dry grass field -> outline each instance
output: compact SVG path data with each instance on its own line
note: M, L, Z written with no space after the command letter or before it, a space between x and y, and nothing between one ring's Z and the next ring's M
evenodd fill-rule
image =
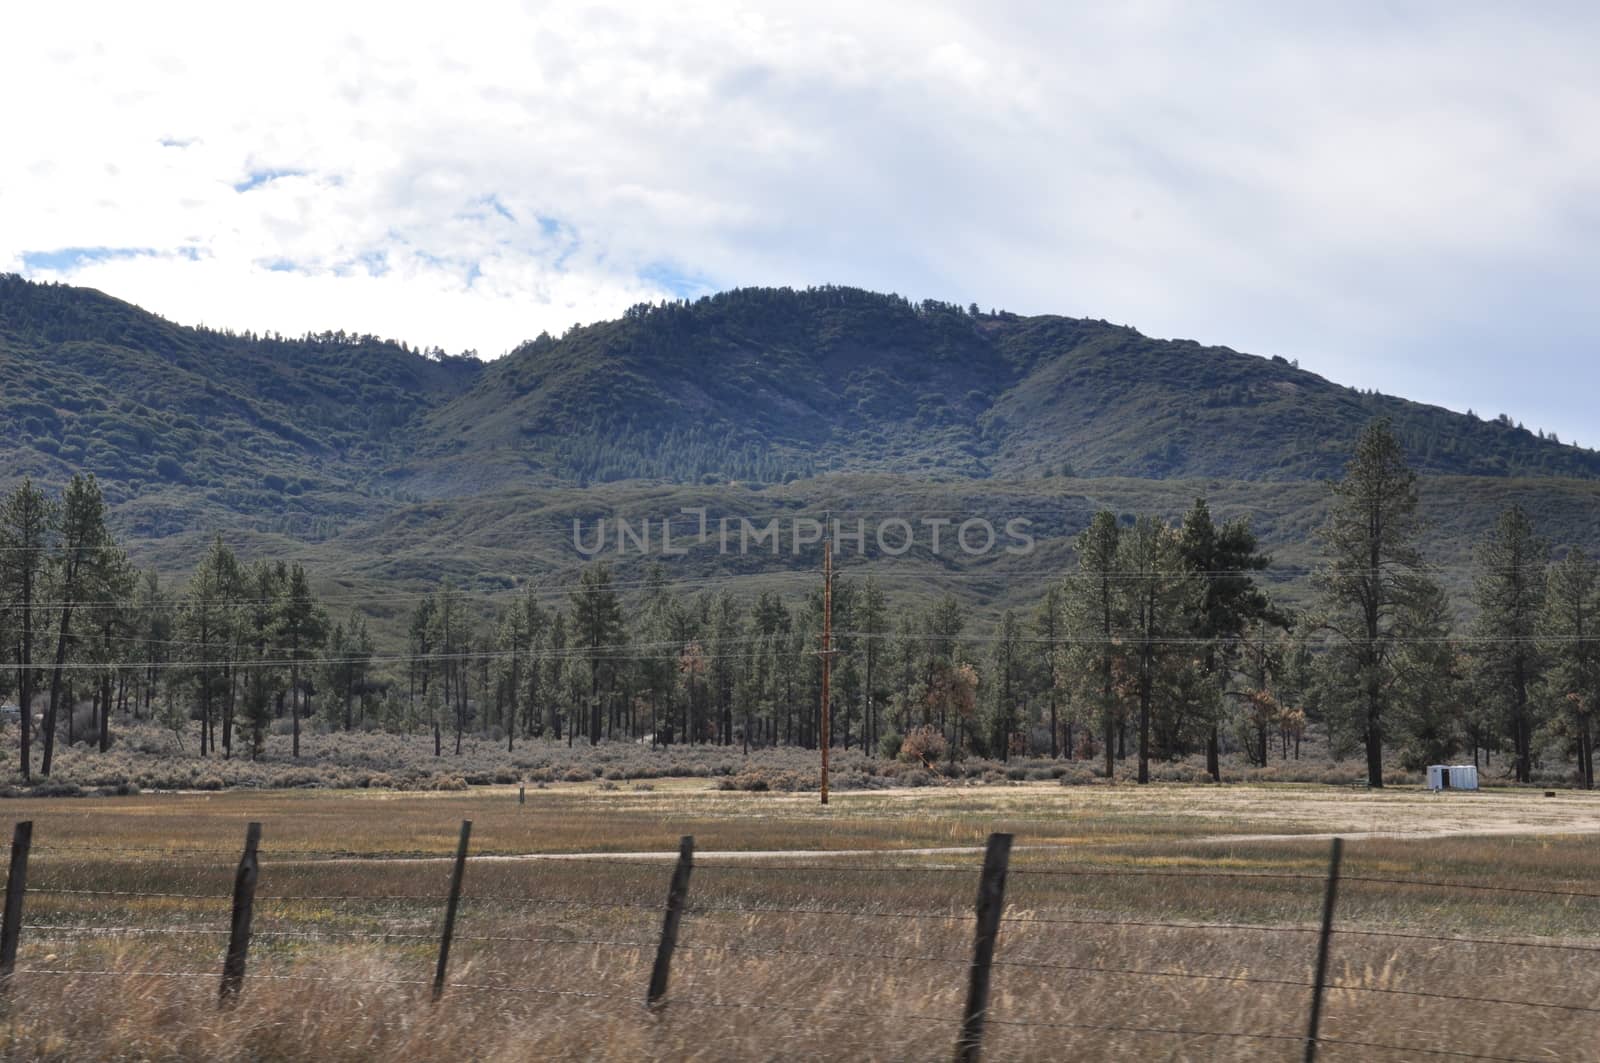
M717 792L704 779L658 780L651 791L583 782L530 790L519 805L516 786L432 794L361 791L256 791L8 802L10 818L35 821L23 944L0 1024L0 1057L23 1060L945 1059L951 1054L963 1003L982 844L991 830L1015 833L985 1059L1288 1060L1300 1058L1331 833L1347 837L1320 1057L1332 1060L1433 1059L1600 1060L1600 800L1585 794L1368 792L1326 787L1070 786L1042 783L840 793L825 810L812 794ZM216 997L234 867L248 820L263 822L262 865L249 971L238 1007L219 1014ZM642 1004L677 838L692 833L698 853L666 1008L652 1015ZM445 997L433 1005L428 994L458 826L475 824Z

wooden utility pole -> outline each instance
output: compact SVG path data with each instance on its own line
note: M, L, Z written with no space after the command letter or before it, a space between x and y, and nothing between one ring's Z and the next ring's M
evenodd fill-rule
M831 707L830 690L832 649L831 645L832 549L831 538L825 538L823 544L824 548L823 569L823 607L821 655L822 668L820 722L821 772L821 804L826 805L829 799L829 757L831 741Z

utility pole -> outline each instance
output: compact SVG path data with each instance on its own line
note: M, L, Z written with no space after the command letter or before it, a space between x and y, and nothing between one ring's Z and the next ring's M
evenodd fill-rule
M831 741L831 713L830 690L832 649L831 644L832 550L831 538L825 538L823 544L824 548L823 569L823 609L821 655L822 676L821 684L820 733L821 763L821 804L826 805L829 799L829 757Z

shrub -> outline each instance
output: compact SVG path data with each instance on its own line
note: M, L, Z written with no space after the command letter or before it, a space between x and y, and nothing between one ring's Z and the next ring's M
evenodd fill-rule
M1076 762L1069 765L1062 765L1066 769L1059 777L1061 785L1080 785L1093 782L1099 775L1099 770L1082 762Z
M78 797L84 795L81 787L74 783L52 780L37 784L29 791L28 796L35 797Z
M903 738L896 730L890 730L879 739L879 755L887 760L894 760L899 757L902 749Z
M944 756L948 748L947 743L942 733L931 725L924 725L913 729L904 737L898 753L899 759L908 763L920 763L927 765L935 763Z

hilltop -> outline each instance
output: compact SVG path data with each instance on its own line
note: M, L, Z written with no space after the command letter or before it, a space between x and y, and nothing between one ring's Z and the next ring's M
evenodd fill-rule
M1342 387L1290 363L1183 340L1155 340L1107 321L992 313L844 288L734 290L688 303L638 307L620 319L529 342L490 366L472 386L428 415L427 455L446 460L467 456L558 479L586 481L649 478L685 482L708 476L768 481L808 476L820 470L939 471L974 478L1031 478L1050 473L1150 478L1305 479L1336 476L1359 429L1377 415L1391 418L1423 474L1600 477L1600 454L1546 440L1514 425Z

